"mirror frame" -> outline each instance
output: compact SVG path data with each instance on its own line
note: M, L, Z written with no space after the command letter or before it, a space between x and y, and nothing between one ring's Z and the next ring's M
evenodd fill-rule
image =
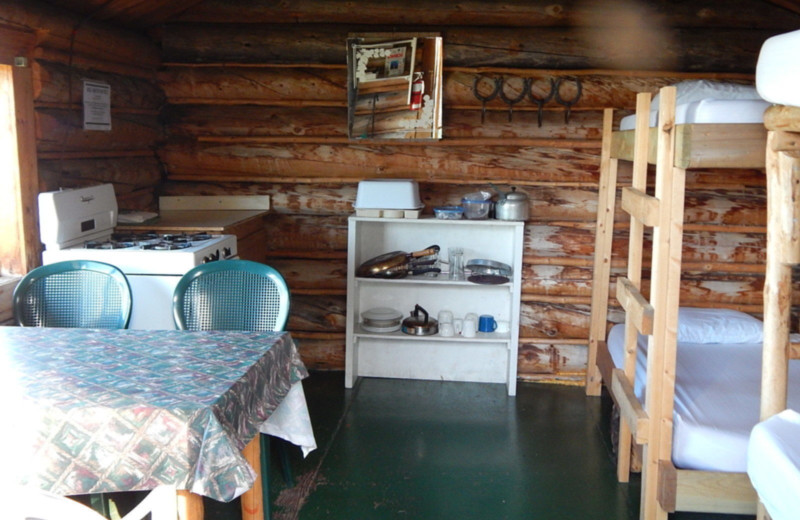
M440 139L442 134L443 47L441 34L437 33L368 33L349 35L347 41L348 138L355 140L425 140ZM385 130L376 129L376 122L386 124Z

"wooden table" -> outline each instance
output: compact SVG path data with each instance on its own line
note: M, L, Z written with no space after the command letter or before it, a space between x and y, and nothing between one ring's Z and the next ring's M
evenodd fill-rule
M289 393L290 388L308 375L289 333L211 331L207 332L0 327L0 391L6 402L0 452L6 468L14 467L17 482L63 495L152 489L164 484L177 486L182 518L203 520L202 494L225 502L242 494L242 518L262 518L258 430Z

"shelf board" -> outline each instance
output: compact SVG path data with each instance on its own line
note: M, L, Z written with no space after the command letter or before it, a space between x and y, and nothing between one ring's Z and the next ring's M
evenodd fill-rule
M406 334L401 331L397 331L385 333L377 333L365 331L360 326L356 327L355 336L359 338L369 338L385 340L406 341L433 341L437 342L458 344L471 343L502 343L507 344L510 339L510 333L484 333L478 332L475 338L469 338L460 336L446 337L438 335L414 335Z
M416 224L427 225L443 225L466 226L474 226L478 225L487 226L505 226L514 225L523 226L525 222L519 221L515 221L491 219L461 219L457 220L441 219L431 216L423 216L419 218L401 218L379 217L367 217L352 215L348 218L364 222L377 222L390 224L405 224L412 225Z
M479 287L498 287L511 288L512 284L508 282L501 284L480 284L464 280L463 281L451 280L447 279L447 273L440 273L438 277L432 277L424 275L408 276L404 278L393 278L389 279L374 277L355 277L356 284L411 284L434 285L439 285L452 287L457 286L464 286L472 288Z

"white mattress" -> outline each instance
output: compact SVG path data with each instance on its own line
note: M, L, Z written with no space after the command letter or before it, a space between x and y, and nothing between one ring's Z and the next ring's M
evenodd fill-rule
M677 357L673 443L673 462L678 468L715 471L742 472L747 471L747 446L751 431L759 419L762 347L760 343L718 344L679 343ZM634 388L637 397L644 403L647 336L640 336L638 342L637 370ZM615 365L621 368L623 361L624 325L615 325L609 333L608 346ZM800 408L800 384L790 384L789 407ZM800 381L800 361L790 361L790 381Z
M771 104L763 99L704 99L697 101L676 105L676 124L698 124L721 123L731 124L752 123L763 123L763 113ZM632 130L635 126L635 114L623 117L620 123L620 130ZM656 126L658 111L650 111L650 127Z
M748 465L747 470L752 483L773 520L781 520L796 519L800 510L800 414L792 410L786 410L753 427L748 449Z
M756 82L757 90L761 97L773 103L784 105L800 106L800 90L798 86L800 82L800 61L796 58L800 50L800 31L794 31L772 37L766 40L761 49L756 68Z
M707 80L687 80L675 84L676 92L676 124L741 123L762 123L764 111L770 104L763 100L754 86ZM650 105L650 127L656 126L660 98L660 94L655 94ZM630 130L635 128L635 114L621 119L620 130Z

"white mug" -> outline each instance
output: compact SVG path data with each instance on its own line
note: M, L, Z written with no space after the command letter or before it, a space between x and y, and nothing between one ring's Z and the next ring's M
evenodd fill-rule
M507 320L496 320L496 328L495 332L500 333L506 333L510 332L510 322Z
M445 337L453 337L455 334L454 324L447 322L439 324L439 335Z
M476 322L470 319L465 319L463 323L462 330L462 337L472 338L476 336Z
M469 313L465 315L464 319L465 323L467 321L471 321L474 323L474 327L477 331L478 319L478 315L475 313Z
M441 310L438 314L438 320L439 324L448 323L452 323L453 321L453 315L452 311L448 310Z
M453 324L454 328L456 334L462 334L464 320L460 318L458 318L453 320Z

